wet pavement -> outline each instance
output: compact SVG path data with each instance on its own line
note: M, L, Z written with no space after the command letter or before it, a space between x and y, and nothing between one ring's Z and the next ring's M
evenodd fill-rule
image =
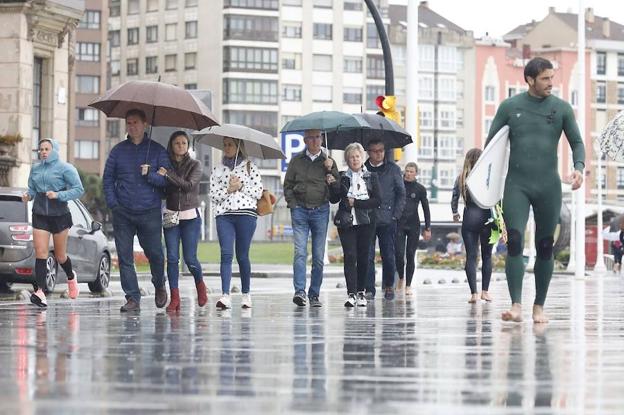
M419 285L415 297L388 302L379 299L363 309L344 309L345 290L333 288L340 279L329 279L324 282L323 309L298 308L291 303L291 281L282 279L254 280L253 310L240 310L240 296L233 295L233 309L222 313L213 308L218 296L211 293L209 306L199 309L194 303L193 286L187 281L182 285L182 312L174 317L154 308L152 296L144 298L140 315L121 315L118 310L123 301L118 285L112 298L91 298L85 293L75 302L54 297L45 313L24 302L0 301L0 412L13 414L204 413L311 413L560 414L624 414L624 278L606 277L579 282L567 277L553 278L546 307L552 323L541 327L532 325L527 307L524 323L502 323L498 317L508 304L505 281L492 281L493 303L467 304L467 284ZM533 289L531 276L525 283L524 303L530 304ZM218 279L210 278L209 286L218 288Z

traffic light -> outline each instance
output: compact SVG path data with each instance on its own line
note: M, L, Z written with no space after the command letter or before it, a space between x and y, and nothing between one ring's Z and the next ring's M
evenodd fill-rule
M385 117L392 120L401 126L401 116L400 112L396 108L396 96L378 96L376 99L376 104L380 110L379 110L377 114ZM394 161L399 161L402 157L402 148L394 149L393 154Z

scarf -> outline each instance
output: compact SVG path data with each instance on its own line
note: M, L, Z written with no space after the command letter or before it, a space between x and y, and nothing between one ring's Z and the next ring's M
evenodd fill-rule
M347 170L346 176L350 178L350 187L347 194L347 197L352 198L359 200L368 200L369 198L368 192L364 176L367 172L366 166L362 165L362 169L358 172L355 172L350 169Z
M235 167L239 165L246 160L244 157L239 154L238 159L237 157L229 158L228 158L224 156L222 159L222 164L227 167L231 170L234 170ZM236 164L235 166L235 162L236 160Z

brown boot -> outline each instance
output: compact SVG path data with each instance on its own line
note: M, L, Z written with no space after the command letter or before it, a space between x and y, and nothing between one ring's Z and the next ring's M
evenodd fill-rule
M171 291L171 299L169 304L166 308L167 313L168 312L179 312L180 310L180 304L179 289L177 288L172 288Z
M203 280L202 280L197 283L196 284L198 303L199 306L202 307L206 304L208 300L207 293L207 289L205 284Z
M168 296L167 293L166 288L163 286L164 287L156 288L155 293L155 304L157 308L164 308L167 303Z
M140 304L134 300L130 298L126 301L128 302L120 308L120 312L136 312L140 311Z

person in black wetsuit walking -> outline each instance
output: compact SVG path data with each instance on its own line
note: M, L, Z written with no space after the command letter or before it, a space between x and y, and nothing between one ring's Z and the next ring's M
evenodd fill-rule
M492 212L488 209L482 209L472 201L466 187L466 179L481 154L481 149L473 148L466 154L463 168L461 174L456 180L453 191L451 205L454 221L459 223L458 202L461 195L465 205L463 215L463 219L461 231L465 246L466 254L465 270L471 292L469 303L475 303L479 298L476 282L477 256L480 242L481 247L482 269L482 288L481 299L490 302L491 298L488 291L492 270L491 258L493 245L489 243L491 228L489 224Z
M431 237L430 222L430 212L426 188L415 180L419 170L415 162L410 162L406 164L404 171L404 183L406 191L406 201L402 216L400 217L397 225L396 252L396 265L399 278L397 282L396 292L399 293L405 289L405 295L412 295L411 284L415 269L415 255L418 245L420 234L420 220L418 210L420 204L424 213L425 225L422 235L427 242Z

